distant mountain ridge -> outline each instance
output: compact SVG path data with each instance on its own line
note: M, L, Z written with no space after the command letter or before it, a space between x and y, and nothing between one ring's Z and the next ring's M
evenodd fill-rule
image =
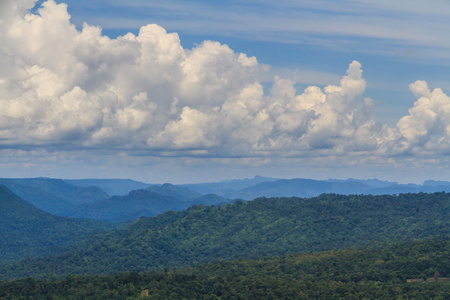
M347 195L355 194L370 195L391 195L405 193L415 193L424 192L428 193L441 192L450 192L450 182L427 180L422 185L414 184L400 184L396 182L382 181L376 179L362 180L355 179L339 180L335 179L323 180L303 179L299 178L291 179L277 179L271 178L269 181L255 182L242 189L233 191L216 189L218 186L221 187L218 183L202 184L198 184L201 189L214 191L216 194L229 199L236 199L251 200L260 197L288 197L292 196L299 197L313 197L325 193L333 193ZM197 189L196 185L183 185L195 190ZM252 180L245 180L246 184Z
M109 222L119 222L142 217L150 217L155 216L169 210L178 211L183 210L193 205L203 204L208 205L218 205L229 201L217 195L201 195L187 188L166 183L162 185L153 185L145 189L134 190L123 196L114 196L99 202L77 206L67 215L71 217L85 218Z
M91 204L87 204L76 207L69 216L74 217L91 219L109 222L119 222L139 218L143 216L152 217L169 210L181 210L185 209L189 206L186 202L170 196L164 195L141 189L132 191L127 196L114 196L103 201Z
M230 202L236 199L251 200L260 197L313 197L326 193L349 195L353 194L364 195L388 195L425 192L430 193L445 191L450 193L450 182L427 180L422 185L414 184L403 184L375 179L360 180L351 178L344 180L337 179L319 180L297 178L293 179L280 179L268 177L256 176L254 178L238 179L207 183L175 185L169 183L161 184L150 184L124 179L90 179L66 180L46 178L0 179L0 183L6 186L19 196L42 210L62 216L68 216L82 218L89 218L111 222L117 222L142 216L154 216L168 210L179 211L196 204L217 205ZM140 190L148 191L148 195L132 192Z
M60 251L66 247L92 234L103 232L114 227L107 224L89 220L79 220L56 216L39 209L35 206L17 196L4 185L0 185L0 260L11 260L46 255Z
M100 201L107 199L109 195L98 187L88 186L90 187L80 187L72 185L60 179L42 178L26 178L16 179L0 178L0 183L7 187L18 196L29 202L44 211L63 216L75 207L82 204Z
M186 187L182 186L178 186L168 183L164 183L166 184L158 185L153 185L145 189L148 191L163 195L170 196L178 199L184 201L200 197L202 194L196 192Z
M184 184L180 185L188 188L201 194L216 194L223 197L228 198L228 196L238 191L255 185L261 183L265 182L276 181L280 179L260 176L256 176L250 179L249 178L241 179L225 180L218 182L205 183L191 184Z
M63 179L63 181L69 184L80 187L86 187L95 186L105 191L108 195L113 196L122 196L127 195L131 190L145 189L152 185L150 184L141 182L128 179Z

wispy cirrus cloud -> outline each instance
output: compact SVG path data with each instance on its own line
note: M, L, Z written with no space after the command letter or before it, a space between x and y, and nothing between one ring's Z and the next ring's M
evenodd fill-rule
M424 57L428 54L448 58L449 41L446 29L449 25L450 6L447 2L438 0L425 3L418 1L347 1L345 2L327 1L228 1L225 6L207 1L126 1L108 1L108 7L113 6L122 13L113 19L100 13L90 19L94 23L106 28L139 28L143 23L158 23L168 30L198 35L224 36L281 43L296 43L329 47L344 51L375 52L394 55L408 48L416 48L419 56ZM97 6L102 7L101 1L97 1Z

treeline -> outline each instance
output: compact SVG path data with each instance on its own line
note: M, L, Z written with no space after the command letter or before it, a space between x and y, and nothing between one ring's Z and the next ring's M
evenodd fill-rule
M82 275L68 276L64 279L26 279L0 282L0 299L138 299L148 297L152 299L378 299L450 299L450 281L444 281L450 274L450 240L447 236L425 240L398 244L387 249L352 249L304 254L294 254L281 257L248 260L224 261L199 265L195 267L168 271L157 271L140 273L132 272L121 273L113 276ZM408 283L407 279L430 278L426 283ZM432 277L438 273L437 281Z

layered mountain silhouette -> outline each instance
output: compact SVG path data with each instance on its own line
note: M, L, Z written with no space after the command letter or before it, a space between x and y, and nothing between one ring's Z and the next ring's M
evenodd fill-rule
M80 187L72 185L60 179L40 178L28 178L26 179L0 179L0 184L4 185L13 192L30 203L43 210L51 213L64 216L76 206L87 203L92 203L110 198L108 194L98 187L94 186L84 187Z
M179 211L198 204L212 205L216 205L227 202L227 200L217 195L201 195L185 187L176 186L170 184L154 185L144 189L131 191L127 196L115 196L99 202L77 206L68 215L74 217L85 218L110 222L119 222L138 218L143 216L148 217L155 216L169 210Z
M250 200L260 197L313 197L325 193L330 193L348 195L354 194L363 195L392 195L396 194L425 192L430 193L445 191L450 191L450 182L428 180L421 185L415 184L402 184L374 179L365 180L351 179L344 180L280 179L257 176L251 179L241 179L218 182L182 185L164 184L150 184L124 179L91 179L67 180L44 178L14 179L0 179L0 183L6 186L19 196L42 210L59 215L113 222L119 222L144 216L149 217L154 216L169 210L179 211L193 205L201 204L208 205L220 205L237 199Z
M128 194L131 190L145 189L152 185L149 184L128 179L78 179L72 180L64 179L63 181L71 185L85 188L94 186L99 188L105 191L108 195L113 196L123 196Z
M256 177L253 179L237 180L218 183L205 183L199 184L183 185L195 191L205 191L216 194L229 199L236 199L251 200L260 197L313 197L325 193L332 193L348 195L352 194L373 195L391 195L405 193L415 193L424 192L431 193L444 191L449 193L450 189L450 182L427 180L422 185L416 184L400 184L396 182L382 181L376 179L362 180L355 179L339 180L335 179L325 180L301 179L280 179L260 177Z
M17 196L4 185L0 185L0 260L11 260L23 258L40 256L57 252L92 234L103 232L114 227L104 223L88 220L82 220L56 216L41 210L35 206Z

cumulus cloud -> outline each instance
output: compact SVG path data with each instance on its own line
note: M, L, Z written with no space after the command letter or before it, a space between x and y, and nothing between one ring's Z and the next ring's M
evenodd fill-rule
M450 98L441 89L437 88L432 91L430 91L426 82L422 81L417 81L409 86L410 90L417 99L413 107L409 109L409 115L405 116L399 120L397 127L402 138L399 146L401 150L415 153L428 152L448 152L450 149Z
M366 87L360 63L353 60L338 85L329 85L322 89L312 86L299 93L292 79L275 77L269 92L265 92L259 75L264 69L255 58L234 51L227 46L213 41L205 41L191 49L181 47L179 36L155 24L143 26L137 35L130 33L115 39L102 35L101 28L84 24L81 32L71 23L66 4L58 4L53 0L44 1L37 14L28 13L35 1L25 0L5 0L0 5L0 146L5 147L57 147L62 150L79 149L116 149L120 151L159 153L170 151L188 156L246 157L279 155L289 157L356 154L386 155L449 149L450 119L450 98L439 89L430 91L425 82L418 81L409 87L417 100L407 116L403 117L394 129L374 121L373 114L373 100L362 97Z

